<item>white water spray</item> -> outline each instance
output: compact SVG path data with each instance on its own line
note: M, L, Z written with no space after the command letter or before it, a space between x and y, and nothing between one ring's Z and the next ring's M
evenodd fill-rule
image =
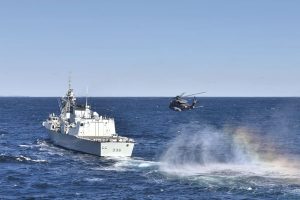
M183 176L201 175L206 174L239 176L244 175L248 176L253 175L285 177L290 177L298 179L300 174L299 161L288 156L280 156L271 145L262 139L259 135L244 128L239 128L231 129L227 128L223 129L215 129L211 127L194 124L189 124L181 128L180 135L173 140L161 158L161 163L160 170L168 174Z

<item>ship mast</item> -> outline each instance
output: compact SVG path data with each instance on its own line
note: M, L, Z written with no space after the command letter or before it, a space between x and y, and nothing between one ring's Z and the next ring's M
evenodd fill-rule
M71 72L69 73L68 86L68 90L65 97L62 98L63 105L62 108L65 113L67 113L71 112L71 107L75 106L75 101L76 99L73 93L73 90L71 86Z

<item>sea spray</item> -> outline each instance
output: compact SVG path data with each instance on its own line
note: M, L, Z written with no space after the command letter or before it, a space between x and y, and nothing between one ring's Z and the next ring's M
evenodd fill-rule
M160 170L165 173L183 176L211 173L215 174L232 175L273 175L284 176L288 175L294 178L299 178L299 160L296 158L291 159L291 155L281 155L276 152L274 147L252 130L245 127L229 128L217 129L210 126L200 125L193 123L181 127L180 133L169 145L166 151L161 157L161 161Z

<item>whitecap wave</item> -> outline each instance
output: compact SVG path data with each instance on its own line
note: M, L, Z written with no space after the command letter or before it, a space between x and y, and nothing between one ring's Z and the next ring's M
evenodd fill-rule
M16 156L12 155L0 154L0 162L22 162L29 163L27 162L42 163L47 162L47 160L41 159L34 159L27 156L21 155Z
M103 178L99 178L93 177L95 178L85 178L84 180L88 182L102 182L105 180Z
M16 156L16 160L21 162L26 161L34 162L38 163L42 163L47 162L47 160L41 159L32 159L32 158L21 155L17 157Z
M30 144L21 144L17 146L20 146L18 147L31 149L35 148L40 147L40 145Z

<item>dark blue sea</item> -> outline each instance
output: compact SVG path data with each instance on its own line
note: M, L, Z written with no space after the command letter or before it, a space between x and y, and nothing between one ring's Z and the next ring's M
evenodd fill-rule
M57 98L2 98L0 100L0 199L258 199L300 199L300 98L199 98L202 107L184 112L175 112L168 109L169 98L89 98L89 102L94 110L102 115L114 117L118 134L135 139L136 143L132 158L117 159L107 158L102 158L65 149L53 145L49 139L46 131L41 125L43 120L47 118L49 113L58 113Z

